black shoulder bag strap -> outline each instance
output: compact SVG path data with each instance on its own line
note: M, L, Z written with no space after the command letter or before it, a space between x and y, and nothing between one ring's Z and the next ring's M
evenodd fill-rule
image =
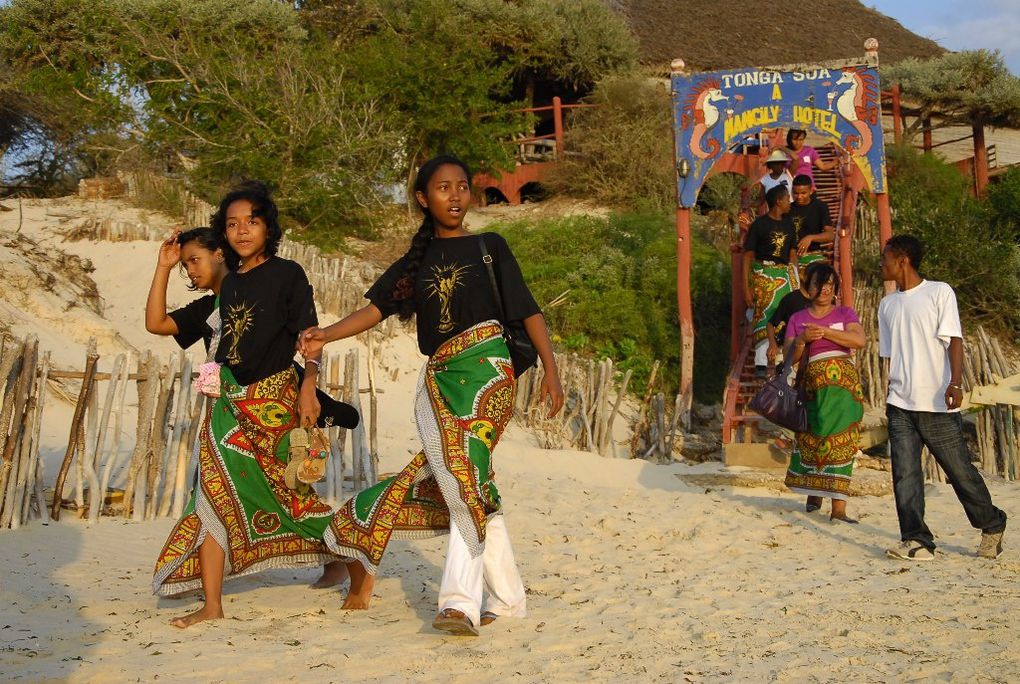
M486 268L499 313L501 323L505 326L507 322L501 294L497 282L493 266L493 260L486 247L484 236L479 236L479 241L483 262Z

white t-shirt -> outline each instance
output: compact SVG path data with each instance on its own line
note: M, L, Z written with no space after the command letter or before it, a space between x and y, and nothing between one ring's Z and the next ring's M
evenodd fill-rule
M951 379L951 373L947 350L952 337L963 337L955 294L951 286L944 282L923 280L920 284L906 291L899 291L885 296L879 304L879 355L890 359L887 403L906 410L932 412L948 412L944 394Z
M772 178L768 172L761 177L760 181L766 192L778 185L783 185L792 194L793 178L788 170L784 170L778 178Z

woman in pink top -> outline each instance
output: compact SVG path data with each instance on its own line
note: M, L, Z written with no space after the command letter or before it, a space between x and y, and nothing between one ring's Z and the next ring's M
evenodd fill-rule
M839 280L835 270L829 264L818 264L810 271L806 288L812 301L809 307L792 315L786 327L786 358L790 359L789 367L797 369L803 356L807 354L806 366L802 374L809 428L807 432L797 434L785 482L792 491L807 495L806 511L812 512L821 508L823 497L832 498L830 519L853 523L858 521L847 516L846 508L852 471L859 440L859 423L863 416L863 392L859 376L852 359L852 350L862 348L866 339L855 310L837 304Z
M818 152L812 147L805 144L806 138L806 131L799 129L789 129L787 135L787 147L779 148L787 154L791 160L788 165L793 177L800 175L808 175L812 180L812 184L814 188L814 168L824 171L833 169L839 163L835 160L828 162L822 160Z

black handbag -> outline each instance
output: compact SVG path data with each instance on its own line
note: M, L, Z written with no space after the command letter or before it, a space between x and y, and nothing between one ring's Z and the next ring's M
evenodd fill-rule
M503 335L509 351L514 370L515 377L519 377L537 363L538 354L521 320L511 321L506 320L505 310L493 267L493 260L487 249L483 236L479 236L479 242L482 254L482 259L485 264L499 313L500 321L503 327Z
M786 378L786 373L781 371L767 381L749 403L748 407L775 424L799 433L808 432L808 421L804 394L801 381L805 365L802 360L794 385L790 385ZM807 349L802 356L807 357Z

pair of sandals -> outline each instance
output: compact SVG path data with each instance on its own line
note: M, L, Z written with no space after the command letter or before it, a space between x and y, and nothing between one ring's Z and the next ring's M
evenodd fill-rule
M456 636L479 636L478 628L474 626L470 620L462 611L447 607L439 612L433 622L433 627L438 630L447 632ZM499 615L491 611L483 611L480 616L480 626L486 626L498 619Z
M290 490L297 490L302 484L310 485L324 479L329 455L329 448L328 441L318 428L312 428L313 432L309 436L309 431L301 427L290 430L289 461L284 473L284 483Z

